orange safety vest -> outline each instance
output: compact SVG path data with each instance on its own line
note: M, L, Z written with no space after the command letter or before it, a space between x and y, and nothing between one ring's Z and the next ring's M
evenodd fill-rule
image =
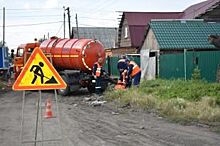
M133 77L141 71L140 67L133 61L130 61L129 65L132 64L133 66L132 72L131 73L131 77Z
M101 70L102 66L97 62L95 64L97 65L96 74L95 73L96 77L100 77L101 75Z

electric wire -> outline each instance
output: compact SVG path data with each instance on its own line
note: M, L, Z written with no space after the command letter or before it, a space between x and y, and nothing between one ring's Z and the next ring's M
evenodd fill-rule
M103 12L100 10L102 10L106 7L114 3L116 3L115 0L111 0L111 1L108 0L105 4L101 6L96 9L94 9L96 10L92 13L95 14L99 12Z
M63 23L62 23L56 34L56 36L59 34L63 26Z
M21 8L6 8L5 10L14 11L35 11L48 10L58 10L58 9L62 10L64 8L33 8L29 9ZM4 9L0 9L1 10L2 10Z
M63 16L61 15L6 15L9 17L17 17L21 18L19 17L30 18L43 17L54 17Z
M64 21L56 21L54 22L43 22L39 23L25 24L18 24L6 25L5 27L18 27L31 26L41 25L50 24L61 23ZM0 27L4 27L3 26L0 26Z
M108 20L115 21L115 19L111 19L101 18L87 17L78 17L81 19L89 19L102 20Z

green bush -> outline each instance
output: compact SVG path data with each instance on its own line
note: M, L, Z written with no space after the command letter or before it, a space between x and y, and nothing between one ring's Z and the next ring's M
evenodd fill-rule
M192 75L192 80L201 80L201 72L199 68L198 69L198 65L196 68L194 68Z

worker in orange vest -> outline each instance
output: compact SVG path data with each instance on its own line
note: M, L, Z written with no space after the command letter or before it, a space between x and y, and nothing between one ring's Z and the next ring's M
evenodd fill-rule
M141 70L139 66L133 61L131 61L128 59L126 59L126 62L128 66L128 70L127 75L128 76L132 79L134 80L133 83L134 86L138 86L140 83L141 74ZM131 81L127 81L128 83Z
M100 57L97 62L94 63L93 68L93 74L94 78L96 81L95 92L97 95L101 95L102 91L101 87L102 79L102 75L103 75L105 71L102 67L102 65L103 59Z
M126 58L124 55L122 58L118 60L117 67L119 71L119 81L125 84L126 81L125 80L126 75L128 66L127 65L126 61L125 63Z

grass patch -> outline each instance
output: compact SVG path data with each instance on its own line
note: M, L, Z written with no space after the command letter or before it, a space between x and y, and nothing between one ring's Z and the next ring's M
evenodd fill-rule
M139 107L145 109L149 109L154 108L156 103L156 99L151 95L148 95L143 93L139 93L137 89L133 88L131 88L128 93L128 90L115 90L111 92L107 91L106 93L105 91L105 98L108 100L115 100L119 101L122 105L130 103L132 105L136 107Z
M176 121L196 121L205 123L210 122L220 122L220 84L214 83L210 83L203 81L195 81L191 80L187 81L179 80L163 80L157 79L159 80L147 81L143 81L139 88L131 88L128 90L117 90L109 91L105 92L105 96L107 100L118 100L121 104L125 104L129 103L133 106L144 109L156 109L160 115L162 115Z

